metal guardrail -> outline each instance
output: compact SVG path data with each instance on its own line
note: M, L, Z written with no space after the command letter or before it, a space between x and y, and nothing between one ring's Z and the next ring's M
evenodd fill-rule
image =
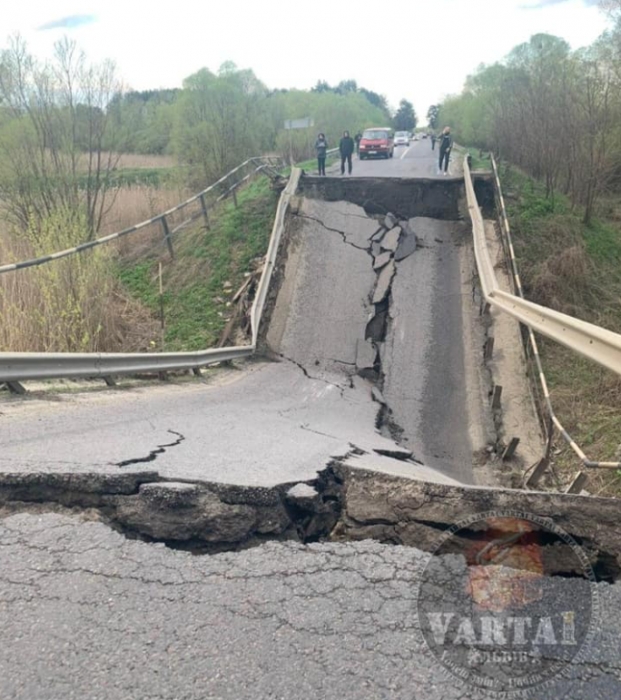
M511 315L527 327L539 378L550 419L554 425L582 462L585 467L617 469L621 468L621 462L597 462L589 460L561 424L554 412L535 337L534 331L541 333L621 375L621 335L567 315L525 300L517 267L509 225L495 162L492 155L492 164L501 210L501 217L507 238L512 272L517 295L508 293L499 288L485 238L482 216L476 199L467 156L464 160L464 173L468 206L472 220L475 255L485 302L493 305Z
M162 224L164 237L172 255L172 244L170 236L202 216L209 228L208 206L206 200L206 196L211 193L217 193L218 187L223 190L216 199L214 203L219 202L233 194L235 197L235 190L250 179L254 175L269 167L282 166L282 159L273 157L252 157L229 172L204 190L175 206L151 218L115 233L104 236L58 252L36 258L9 264L0 265L0 274L44 264L88 250L134 233L158 222ZM201 207L199 212L193 214L171 231L168 226L166 218L196 202L199 202ZM251 170L248 174L229 185L229 181L250 166Z
M211 349L190 352L154 353L0 353L0 382L16 382L35 379L100 377L143 372L160 372L172 370L195 369L209 364L251 356L256 350L261 319L284 226L285 216L292 196L297 188L301 171L297 168L293 168L289 181L279 200L265 263L251 312L252 341L250 345ZM226 176L210 187L153 220L157 220L187 203L196 200L225 180ZM251 159L234 171L256 159ZM142 225L131 229L138 230ZM68 255L73 252L62 251Z

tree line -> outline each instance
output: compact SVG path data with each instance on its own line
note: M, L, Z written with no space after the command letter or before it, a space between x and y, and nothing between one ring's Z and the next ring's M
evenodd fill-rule
M178 158L191 188L203 187L251 155L274 152L290 154L297 160L313 157L316 132L324 132L334 147L345 129L354 132L370 126L391 125L404 129L416 127L416 118L411 103L403 100L394 116L384 96L346 79L334 86L320 80L311 90L289 89L270 90L253 72L226 61L215 73L204 67L185 79L181 88L126 92L113 63L91 64L75 43L65 38L56 44L53 58L42 62L31 54L21 37L13 37L0 52L0 199L11 222L24 229L62 209L74 213L86 224L88 238L96 235L111 204L116 184L114 177L122 153L168 154ZM285 120L305 118L313 118L313 129L286 131Z
M534 35L526 42L515 47L504 60L491 65L483 65L468 78L461 94L448 97L441 105L431 106L428 117L432 126L451 125L457 141L491 151L510 161L545 183L546 195L551 198L560 192L569 197L574 206L582 208L584 222L589 223L594 216L598 198L621 185L621 0L607 0L606 5L612 19L612 27L590 46L573 51L564 39L547 34Z

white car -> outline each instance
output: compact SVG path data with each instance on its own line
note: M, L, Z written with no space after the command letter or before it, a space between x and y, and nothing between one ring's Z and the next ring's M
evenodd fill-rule
M409 145L410 141L410 134L406 131L399 131L395 132L394 143L395 146L405 145Z

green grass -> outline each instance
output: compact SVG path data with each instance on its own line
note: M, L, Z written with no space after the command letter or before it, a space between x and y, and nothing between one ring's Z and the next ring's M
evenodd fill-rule
M175 259L162 258L164 266L163 275L165 322L164 349L169 351L203 349L216 344L233 309L227 303L244 281L244 273L250 270L252 261L266 253L278 199L277 194L271 190L268 179L263 177L253 181L238 192L238 208L231 198L213 211L210 220L212 229L196 228L180 235L175 241ZM159 315L158 260L148 259L130 266L120 266L119 276L130 293L143 302L155 315Z
M484 152L481 156L479 147L461 146L463 145L457 145L453 148L459 153L463 155L467 153L471 156L471 170L484 170L488 171L491 170L491 163L488 154Z
M590 225L584 227L584 237L588 254L597 263L611 264L615 266L621 265L621 233L618 227L611 223L603 221L593 221Z
M587 226L582 221L582 210L573 206L565 196L557 194L552 198L546 197L544 186L513 167L503 167L500 172L520 273L527 298L621 333L621 232L618 222L602 218ZM549 340L541 337L539 344L554 409L565 428L592 460L617 461L615 455L621 439L621 380L617 375ZM575 474L582 464L561 438L556 438L555 468L566 475ZM591 472L589 489L596 491L603 487L605 496L621 496L621 481L608 472Z

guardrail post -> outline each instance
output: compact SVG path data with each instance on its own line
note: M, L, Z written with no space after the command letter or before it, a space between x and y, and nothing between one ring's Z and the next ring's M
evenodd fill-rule
M511 439L509 444L504 451L502 455L502 460L504 461L512 458L520 442L520 438L515 437Z
M232 193L233 195L234 206L237 208L238 207L238 203L236 189L237 185L236 183L233 187Z
M200 202L206 229L210 231L210 223L209 219L207 206L205 200L204 194L201 194L199 197Z
M174 258L174 252L173 248L172 239L169 227L165 216L162 216L160 220L162 224L164 235L165 241L169 251L171 258Z
M106 375L102 377L108 387L113 387L117 385L116 382L113 377L109 375Z
M549 458L543 457L537 464L534 468L531 474L526 481L525 486L529 488L534 488L539 482L546 471L549 465Z
M588 480L587 475L582 471L577 474L575 478L566 490L565 493L570 494L578 494L582 491Z
M493 387L492 408L493 410L497 410L501 408L502 385L496 385Z
M494 346L494 337L490 335L487 339L484 345L484 358L487 362L492 359Z
M17 395L23 395L27 393L26 389L20 382L16 381L6 381L6 385L10 393Z

